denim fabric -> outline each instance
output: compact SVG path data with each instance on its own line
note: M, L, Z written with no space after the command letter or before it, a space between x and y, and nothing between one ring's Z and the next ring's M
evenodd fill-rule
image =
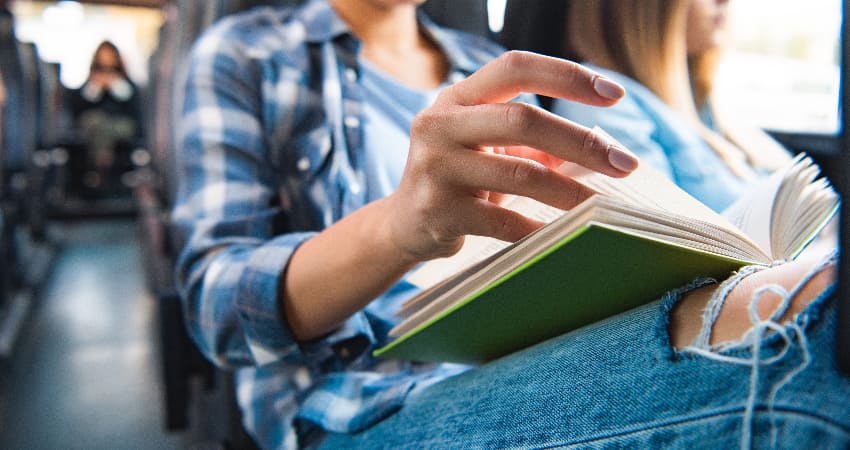
M667 332L669 312L676 299L675 295L532 347L411 394L400 412L358 435L331 435L324 440L321 448L487 448L715 448L812 448L835 449L850 448L850 377L843 377L835 368L832 341L836 324L835 302L828 291L804 310L795 320L805 334L800 336L792 327L785 327L793 343L785 344L778 333L768 336L761 345L761 360L780 354L779 360L758 366L751 420L745 415L751 390L752 368L672 349ZM745 346L722 351L721 355L745 358L752 355Z

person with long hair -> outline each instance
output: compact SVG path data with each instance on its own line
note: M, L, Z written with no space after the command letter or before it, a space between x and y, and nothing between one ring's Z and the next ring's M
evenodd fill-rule
M79 165L84 172L75 174L86 187L103 190L114 187L119 180L122 161L128 158L133 147L140 144L142 129L140 125L141 109L138 88L128 74L124 60L117 46L109 40L99 42L93 54L87 79L81 87L71 92L69 99L69 107L76 132L85 146L86 154L83 163Z
M553 101L552 112L586 125L598 125L648 163L662 170L686 191L716 210L724 209L754 180L790 161L789 153L760 130L729 121L713 100L712 92L718 63L729 34L728 0L590 0L568 2L566 9L564 45L561 56L579 61L622 84L626 90L626 96L612 108L601 111L568 102Z

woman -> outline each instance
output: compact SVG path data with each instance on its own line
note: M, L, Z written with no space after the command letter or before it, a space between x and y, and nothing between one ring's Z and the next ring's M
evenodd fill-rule
M610 176L624 177L638 166L635 157L602 136L524 102L504 103L525 92L564 98L607 107L623 95L623 88L594 72L564 60L517 52L503 54L494 44L438 27L416 12L421 0L310 0L296 9L260 9L221 21L197 42L191 56L181 128L180 185L173 217L186 243L178 262L177 275L190 334L207 357L222 367L237 369L238 397L246 428L263 448L327 447L443 448L467 444L493 448L562 442L570 428L538 418L550 414L547 394L565 400L560 376L576 372L556 367L587 360L553 358L550 350L534 348L476 371L464 367L374 359L371 351L388 342L387 331L397 320L392 313L416 291L403 277L420 262L456 252L467 234L487 235L514 242L541 224L500 207L500 193L525 195L567 209L592 193L552 169L562 160L570 160ZM514 375L525 375L532 396L509 398L522 384ZM613 377L597 375L601 384L613 384ZM595 341L608 342L607 332Z
M753 179L782 165L790 159L788 153L761 131L739 127L733 130L713 106L711 94L719 54L728 35L728 0L622 1L595 0L584 2L569 2L565 21L566 33L564 56L580 61L621 83L627 90L626 97L613 108L603 111L557 100L551 108L555 113L584 124L599 125L640 157L643 161L661 169L692 195L718 211L728 206Z
M111 41L103 41L97 47L93 55L88 78L81 88L72 92L70 96L70 109L76 130L86 146L85 173L82 180L87 187L98 189L114 185L120 177L121 161L128 160L131 149L140 143L140 101L137 88L129 77L123 60L117 47Z
M375 360L369 350L384 344L398 304L414 290L400 278L421 261L457 251L465 234L484 234L515 241L541 224L500 207L488 191L519 192L568 209L590 192L530 159L507 156L511 145L526 144L551 151L554 159L571 159L611 176L623 176L636 167L638 160L597 134L523 103L502 104L524 90L534 89L603 106L613 104L622 93L620 86L568 62L513 53L469 78L463 88L449 84L466 78L502 52L493 43L438 27L416 12L421 0L315 0L295 9L261 9L224 20L201 37L191 57L182 127L181 178L173 217L187 240L177 267L191 332L210 359L239 370L240 400L248 428L264 447L274 448L309 439L312 432L350 432L362 430L397 409L413 386L423 386L459 372L456 366L429 367ZM574 82L543 82L563 70L576 73ZM523 183L511 187L507 173L527 173ZM485 145L509 147L493 152L477 151ZM532 136L522 135L527 126L539 130ZM510 69L513 79L501 78Z

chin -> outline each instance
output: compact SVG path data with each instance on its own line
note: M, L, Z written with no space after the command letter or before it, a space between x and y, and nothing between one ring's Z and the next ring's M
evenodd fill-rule
M407 5L418 6L424 4L428 0L368 0L374 4L383 7L393 7Z

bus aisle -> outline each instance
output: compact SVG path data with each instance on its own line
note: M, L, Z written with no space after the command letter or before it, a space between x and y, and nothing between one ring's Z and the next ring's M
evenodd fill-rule
M9 449L46 449L57 448L102 449L119 447L139 449L181 449L190 447L191 438L184 433L167 433L162 423L162 402L155 300L145 288L136 224L134 219L106 219L63 223L60 229L50 229L58 247L52 269L31 312L11 358L0 363L0 446Z

